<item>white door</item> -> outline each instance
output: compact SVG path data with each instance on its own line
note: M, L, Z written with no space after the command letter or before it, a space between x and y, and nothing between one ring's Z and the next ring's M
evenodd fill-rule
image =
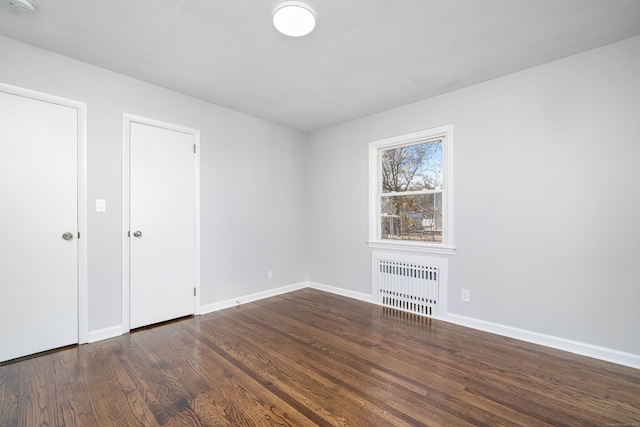
M130 328L135 328L184 316L195 313L195 293L196 277L195 249L196 241L195 156L194 151L195 135L144 123L130 122L130 235L129 239L130 315Z
M0 91L0 362L78 342L78 124L78 109Z

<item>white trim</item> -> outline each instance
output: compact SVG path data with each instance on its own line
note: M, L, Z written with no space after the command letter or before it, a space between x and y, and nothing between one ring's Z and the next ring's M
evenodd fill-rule
M80 239L77 240L78 246L78 285L78 291L77 295L78 301L78 344L88 343L88 248L87 241L88 237L87 228L87 107L86 103L23 88L6 84L0 82L0 91L24 97L77 109L77 230L80 234Z
M568 352L630 367L640 369L640 355L633 354L586 343L571 340L513 327L477 319L454 314L448 314L438 319L462 326L511 338Z
M194 315L199 315L201 307L201 222L201 212L200 214L201 204L200 195L201 189L200 185L201 165L201 156L200 133L198 129L194 135L195 152L195 207L194 232L195 236L194 243L194 253L195 257L194 264L194 276L196 292L194 303Z
M128 235L130 228L130 187L129 183L130 179L130 124L133 118L123 113L122 158L122 187L121 191L122 195L121 206L121 277L121 313L122 333L128 332L130 323L130 303L129 299L130 295L129 289L130 289L129 275L130 269L129 263L130 259L130 244Z
M438 127L414 132L369 142L369 247L373 248L390 250L396 249L445 255L453 255L455 251L453 229L453 125L446 125ZM379 239L380 233L380 222L378 216L380 210L379 153L381 149L393 147L410 145L428 139L435 139L441 137L445 140L442 146L443 154L443 172L445 189L439 191L443 196L443 244L437 244L421 242L383 240Z
M196 294L194 298L194 316L201 313L200 300L201 291L200 280L200 267L201 263L200 242L200 140L200 131L198 130L127 113L123 113L122 160L122 245L122 291L121 295L122 303L122 331L126 334L130 329L130 301L129 294L130 288L129 239L128 234L130 226L130 127L132 122L148 125L193 135L196 147L195 160L195 222L194 226L195 238L194 247L195 245L194 275Z
M625 366L640 369L640 355L620 351L590 344L552 336L504 325L458 315L446 313L446 297L440 301L444 306L441 313L435 319L482 331L491 333L543 346ZM378 305L373 296L308 281L309 287L343 296Z
M438 246L422 245L418 243L411 243L404 241L399 241L392 243L389 241L377 241L367 242L369 248L392 251L399 251L416 252L432 254L449 255L454 255L456 248L454 247L444 245Z
M376 303L372 295L348 290L341 288L326 285L314 282L308 282L308 287L314 289L323 291L338 295L339 295L369 303Z
M117 326L109 327L94 331L91 331L88 335L88 342L91 343L112 338L120 336L124 334L122 324Z
M421 195L428 194L442 194L443 190L439 189L435 189L433 190L425 190L405 191L400 193L396 192L389 192L385 193L383 192L379 193L379 196L383 197L404 196Z
M204 305L200 309L200 314L205 314L233 307L271 297L299 290L308 287L308 282L301 282L299 283L261 292L251 294L237 297L211 304Z
M640 369L640 355L620 351L603 347L552 336L513 327L453 314L447 314L443 308L442 313L434 319L519 340L526 342L560 350L630 367ZM283 287L230 299L216 303L205 305L200 308L200 313L205 314L237 306L243 304L307 288L315 289L373 304L378 305L373 296L365 293L356 292L345 289L314 282L307 281ZM91 332L89 336L89 343L118 336L127 333L127 329L121 326L115 326ZM440 299L446 310L446 299Z
M78 203L78 232L80 233L78 253L78 311L79 333L79 345L88 342L88 242L88 214L87 205L88 201L87 188L87 178L88 174L87 161L87 105L83 103L78 103Z

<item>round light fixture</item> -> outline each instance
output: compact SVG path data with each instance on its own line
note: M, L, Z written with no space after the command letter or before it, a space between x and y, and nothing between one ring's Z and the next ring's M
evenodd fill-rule
M19 11L24 12L34 12L36 11L36 7L35 3L31 0L6 0L7 3Z
M299 1L285 1L277 5L273 11L273 22L276 29L287 36L296 37L307 35L315 28L316 22L314 11L307 5Z

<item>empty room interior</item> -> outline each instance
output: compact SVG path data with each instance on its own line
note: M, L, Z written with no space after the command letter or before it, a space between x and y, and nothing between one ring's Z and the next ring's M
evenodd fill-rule
M543 426L640 426L640 3L636 0L571 0L217 1L89 2L78 0L0 0L0 426L45 425L127 425Z

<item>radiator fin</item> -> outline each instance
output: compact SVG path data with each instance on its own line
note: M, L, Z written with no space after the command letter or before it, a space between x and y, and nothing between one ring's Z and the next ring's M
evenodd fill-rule
M439 276L438 266L432 265L425 265L393 260L378 259L377 274L378 301L381 305L410 313L431 317L437 315L438 290Z

